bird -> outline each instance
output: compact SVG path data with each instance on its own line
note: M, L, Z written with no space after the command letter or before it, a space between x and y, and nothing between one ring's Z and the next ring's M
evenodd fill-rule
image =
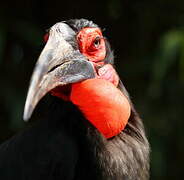
M103 30L96 24L92 21L85 19L71 19L66 21L62 21L55 24L49 29L44 37L45 45L36 63L29 86L23 117L25 121L29 120L42 99L48 96L48 101L43 101L50 104L48 110L44 113L44 117L37 121L30 127L17 134L1 144L0 149L0 180L7 180L85 180L149 180L149 160L150 148L143 123L133 104L129 95L114 66L114 53L107 38L103 34Z

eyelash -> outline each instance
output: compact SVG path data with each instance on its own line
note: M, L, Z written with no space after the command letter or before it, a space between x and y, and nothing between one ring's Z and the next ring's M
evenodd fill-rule
M93 44L97 49L100 44L101 42L101 37L98 36L98 38L97 36L93 42Z

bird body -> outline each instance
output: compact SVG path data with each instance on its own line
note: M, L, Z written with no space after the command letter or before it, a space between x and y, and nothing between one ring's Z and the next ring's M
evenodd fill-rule
M19 134L6 142L0 146L0 179L7 180L15 179L27 180L31 179L38 180L44 179L49 180L81 180L85 179L92 180L147 180L149 177L149 144L145 135L143 124L132 103L125 88L119 78L113 66L113 54L109 44L103 36L99 27L91 21L80 19L58 23L51 28L49 34L46 39L46 45L37 62L32 78L25 106L24 117L25 120L29 119L36 105L45 94L49 92L49 98L52 103L45 117L30 128Z

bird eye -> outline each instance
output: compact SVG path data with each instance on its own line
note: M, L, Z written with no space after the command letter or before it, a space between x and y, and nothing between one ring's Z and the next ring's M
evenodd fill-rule
M86 27L82 29L81 29L77 35L77 39L79 47L80 52L84 55L91 61L95 62L103 60L105 58L106 52L105 41L101 31L99 28Z
M93 42L93 45L97 48L98 48L101 42L101 39L98 35Z

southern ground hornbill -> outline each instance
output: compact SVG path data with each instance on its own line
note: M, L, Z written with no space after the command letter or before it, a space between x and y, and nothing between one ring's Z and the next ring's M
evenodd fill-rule
M144 180L149 179L149 145L144 130L142 122L134 108L126 91L113 66L114 56L107 39L103 37L101 29L91 21L83 19L59 22L50 28L48 33L45 37L46 44L36 64L32 77L25 106L24 115L25 120L29 119L35 107L43 96L49 94L51 102L50 110L46 114L45 118L36 123L30 128L19 134L1 145L0 150L0 180L88 180Z

